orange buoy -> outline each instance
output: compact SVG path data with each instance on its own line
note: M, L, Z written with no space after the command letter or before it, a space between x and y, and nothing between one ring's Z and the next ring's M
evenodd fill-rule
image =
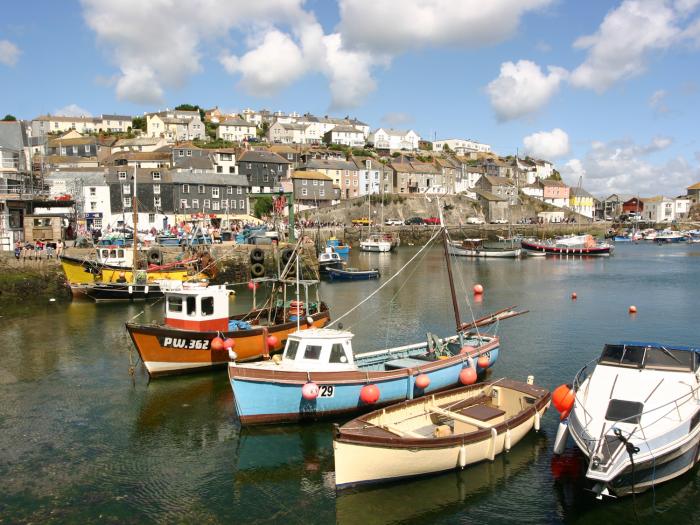
M484 287L480 284L475 284L473 288L473 290L474 294L479 295L483 293L484 291Z
M428 375L426 374L421 374L416 377L415 382L416 387L420 389L426 389L430 384L430 379Z
M268 347L272 348L276 347L279 341L277 337L273 335L269 335L267 338L267 343Z
M575 292L574 291L571 295L571 299L574 300L578 299L577 298L577 293Z
M376 385L368 384L363 386L360 392L360 399L363 403L368 404L373 404L377 402L380 397L380 393L379 389Z
M220 337L216 336L218 337L214 337L211 341L210 346L212 350L220 350L224 349L224 340Z
M319 394L319 388L317 384L313 382L306 382L302 388L302 397L306 400L313 400L317 398Z
M251 280L251 281L248 282L248 287L251 291L257 289L257 283L256 283Z
M562 384L553 391L551 397L552 403L559 412L568 416L568 414L574 406L575 398L575 393L573 390L571 385L566 384Z
M478 367L484 369L488 368L490 364L490 357L484 354L483 354L478 358L477 363Z
M629 309L629 313L632 314L637 313L637 307L634 305L630 305L628 311Z
M234 339L230 338L226 338L223 342L223 347L228 350L228 349L232 349L235 345L235 343Z
M460 383L466 385L470 385L475 383L477 379L477 373L475 367L464 367L460 372L459 377Z

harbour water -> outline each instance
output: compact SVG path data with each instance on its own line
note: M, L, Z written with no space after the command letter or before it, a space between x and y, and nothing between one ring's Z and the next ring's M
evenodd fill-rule
M559 417L553 409L545 416L541 432L529 436L509 453L459 472L337 495L333 483L332 423L241 429L237 422L225 371L150 381L140 366L130 376L130 363L137 361L123 323L131 318L159 320L162 305L49 304L26 316L5 318L0 326L3 344L0 376L0 523L145 523L501 523L699 523L700 478L697 470L633 499L598 502L569 477L553 478L563 467L552 463L551 447ZM596 356L604 343L625 340L651 340L682 344L700 344L698 305L700 294L700 245L618 245L614 257L594 259L455 260L454 267L464 321L513 304L531 312L489 329L502 337L501 356L492 375L524 379L532 373L537 383L551 388L571 380L578 368ZM367 303L341 322L355 333L355 352L422 340L429 330L443 336L455 330L441 247L433 247ZM334 319L377 288L377 281L349 283L324 283L321 290ZM395 254L365 254L352 251L353 266L380 268L382 283L418 251L418 247L403 247ZM478 281L487 291L476 303L470 289ZM240 309L251 303L246 289L233 302ZM633 317L626 311L632 303L639 309Z

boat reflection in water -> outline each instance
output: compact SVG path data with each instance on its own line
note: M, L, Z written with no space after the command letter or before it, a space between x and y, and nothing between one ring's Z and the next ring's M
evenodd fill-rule
M502 490L506 485L519 482L517 476L536 463L541 453L545 452L547 440L543 434L529 434L508 453L497 456L493 462L488 461L473 465L461 470L414 480L394 483L388 485L370 486L346 490L338 494L336 501L336 523L344 525L376 523L401 523L420 519L428 523L439 520L439 516L453 517L463 509L466 514L468 505L478 504L484 496Z

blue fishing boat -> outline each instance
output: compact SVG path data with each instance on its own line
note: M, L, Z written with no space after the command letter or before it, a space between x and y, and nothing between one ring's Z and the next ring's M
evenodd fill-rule
M344 243L335 237L330 237L326 242L326 247L332 248L335 252L344 257L348 257L350 250L350 245Z
M340 281L363 280L379 279L380 274L379 269L362 270L355 268L340 268L328 267L326 271L330 280Z

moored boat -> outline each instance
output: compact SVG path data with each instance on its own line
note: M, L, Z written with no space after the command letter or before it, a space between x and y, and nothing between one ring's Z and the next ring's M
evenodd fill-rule
M691 469L699 461L698 450L700 443L700 384L697 376L700 363L700 347L676 346L650 342L625 342L606 345L589 374L588 364L576 374L573 386L562 385L553 392L553 403L563 414L554 447L555 454L563 453L569 433L588 461L586 477L591 489L599 496L621 496L642 492L660 483L677 477Z
M403 402L359 417L336 429L334 444L336 488L343 488L362 484L392 481L457 469L485 460L493 460L495 456L513 447L533 428L539 431L540 419L549 406L550 395L547 390L530 384L506 379L498 379Z
M345 262L343 258L331 247L327 247L324 252L320 253L318 257L318 264L320 273L326 273L329 268L343 268Z
M529 252L539 252L548 255L552 255L565 256L569 255L580 256L611 256L615 248L611 245L603 242L596 242L591 235L578 235L580 236L561 237L554 240L544 241L529 240L523 239L521 243L522 248Z
M516 258L520 257L522 251L520 247L499 247L497 248L484 246L484 239L465 239L461 242L451 242L448 248L451 255L471 257L498 258Z
M686 235L681 232L669 230L665 230L656 234L655 240L658 244L662 244L679 243L687 240Z
M381 252L383 253L390 252L394 247L391 240L380 234L372 234L360 242L360 250L368 252Z
M348 256L351 248L350 245L346 244L333 236L333 237L329 238L326 243L326 247L332 248L335 252L344 257Z
M359 280L365 280L378 279L380 275L379 269L362 270L355 268L331 268L333 267L327 269L327 273L330 280L342 281Z

